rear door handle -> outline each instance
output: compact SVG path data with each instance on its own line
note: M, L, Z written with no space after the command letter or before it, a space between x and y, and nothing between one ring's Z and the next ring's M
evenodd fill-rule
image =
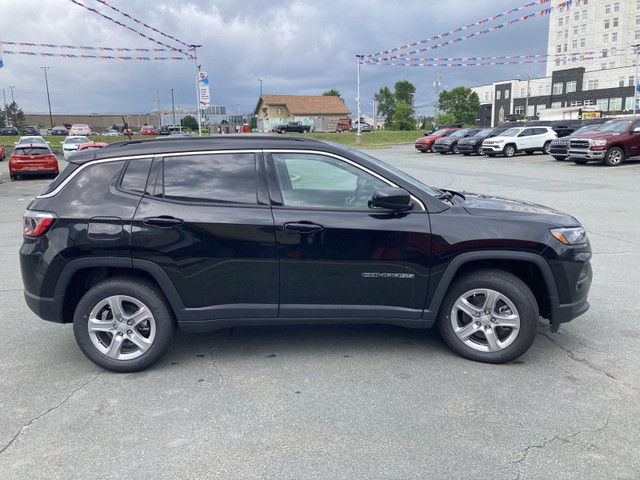
M160 216L158 217L148 217L143 220L143 223L146 225L155 226L163 228L168 228L180 225L184 223L184 220L169 216Z
M321 225L310 222L304 221L299 222L288 222L283 225L284 229L288 230L292 230L301 233L310 233L323 230L325 228Z

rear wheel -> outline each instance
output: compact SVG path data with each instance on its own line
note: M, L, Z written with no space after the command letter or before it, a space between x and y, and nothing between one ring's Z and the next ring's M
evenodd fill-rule
M457 353L465 358L488 363L503 363L513 361L526 352L533 343L536 333L539 314L536 300L528 286L516 276L500 270L487 269L468 273L458 279L451 287L442 305L438 323L439 329L446 343Z
M475 149L475 154L479 156L483 154L482 151L482 145L480 144L478 144Z
M548 141L544 144L543 149L543 154L549 155L551 146L551 141Z
M506 145L503 150L503 155L506 157L512 157L515 155L516 151L516 149L514 145Z
M175 326L173 316L162 295L154 286L149 283L124 277L116 277L102 282L91 288L81 299L76 308L73 321L75 338L83 353L98 366L116 372L132 372L142 370L157 362L168 348L174 336Z
M455 143L451 148L451 153L454 154L459 154L459 151L457 143Z
M604 159L604 164L608 166L617 166L621 164L625 159L625 152L621 148L617 147L613 147L608 150Z

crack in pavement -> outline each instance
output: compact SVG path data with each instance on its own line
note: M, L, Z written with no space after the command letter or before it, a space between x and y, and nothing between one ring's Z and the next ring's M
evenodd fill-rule
M548 339L548 340L559 348L566 352L568 357L576 362L581 363L585 365L589 368L596 372L600 373L614 380L618 380L615 376L602 369L595 366L585 359L578 358L573 351L568 348L561 345L557 342L551 337L547 334L543 332L539 332L540 335Z
M525 448L522 452L522 457L515 461L511 462L511 465L515 465L517 470L517 474L514 480L519 480L521 475L520 466L526 459L531 450L536 449L542 449L555 441L559 441L565 443L570 443L573 438L583 433L599 433L607 429L611 418L611 412L606 419L603 426L595 429L582 429L574 433L569 434L563 437L560 437L556 435L540 444L530 445Z
M72 392L58 404L50 408L43 413L33 418L27 423L20 428L20 429L14 436L5 446L0 449L0 454L4 453L19 437L23 432L27 428L33 424L36 421L44 417L50 413L56 410L66 403L70 399L78 392L94 381L106 371L104 369L96 375L77 388Z

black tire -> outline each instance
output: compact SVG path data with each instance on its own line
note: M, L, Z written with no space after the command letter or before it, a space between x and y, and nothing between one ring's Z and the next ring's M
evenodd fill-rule
M527 150L524 152L528 155L531 155L535 152L532 150Z
M17 174L10 174L10 178L12 181L16 181L18 177Z
M505 146L503 150L503 155L506 157L510 158L514 156L516 152L516 148L514 145L510 144L509 144Z
M553 156L554 159L558 161L562 161L565 160L565 157L557 156Z
M451 153L454 154L458 154L460 153L458 147L457 143L456 143L451 146Z
M548 155L550 154L551 145L551 141L547 141L544 145L542 150L543 154Z
M586 164L589 161L585 160L579 159L575 159L573 160L575 164L582 165Z
M603 161L604 165L609 166L619 166L625 160L626 156L624 150L618 147L611 147L607 152Z
M483 154L482 151L482 145L480 142L475 148L475 152L477 156L481 156Z
M427 148L428 153L434 153L433 144L431 144L428 149Z
M93 362L102 368L116 372L135 372L149 367L159 360L169 347L174 336L176 325L173 315L163 296L156 287L146 281L124 277L116 277L99 283L86 292L77 305L73 321L75 338L81 350ZM121 340L117 344L113 343L118 336ZM115 347L113 352L110 352L111 347ZM114 314L114 309L119 311Z
M515 360L529 349L535 339L539 315L538 306L534 296L526 284L516 276L501 270L487 269L463 274L449 289L442 305L438 321L438 326L444 340L454 352L466 358L487 363L505 363Z

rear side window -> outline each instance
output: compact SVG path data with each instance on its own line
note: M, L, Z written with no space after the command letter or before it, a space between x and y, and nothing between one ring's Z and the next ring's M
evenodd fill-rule
M216 154L168 157L164 159L163 187L160 191L156 188L155 195L170 200L186 202L207 203L257 204L255 156L251 153L242 153L238 154Z
M46 155L51 153L48 147L15 147L13 154L18 155Z
M138 159L130 160L122 179L121 184L121 188L125 190L140 194L144 194L148 174L151 164L151 158L147 158L143 159Z

